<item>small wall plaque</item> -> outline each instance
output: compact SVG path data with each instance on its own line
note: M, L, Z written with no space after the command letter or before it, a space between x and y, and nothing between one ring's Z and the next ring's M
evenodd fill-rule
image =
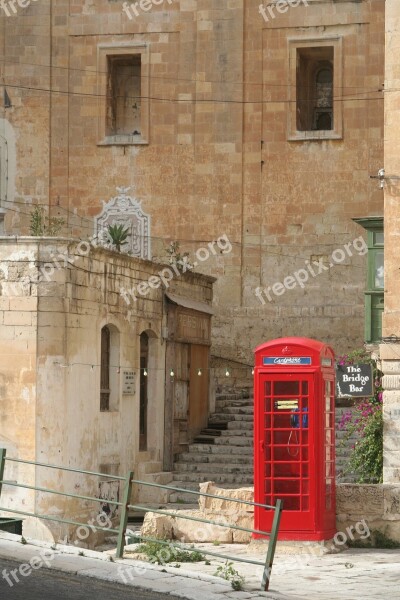
M123 373L123 384L122 389L123 389L122 393L125 395L133 395L135 392L135 372L132 370L124 370Z

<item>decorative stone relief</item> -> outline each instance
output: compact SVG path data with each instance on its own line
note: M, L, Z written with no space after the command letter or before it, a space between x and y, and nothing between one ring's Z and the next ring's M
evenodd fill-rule
M106 234L109 225L121 224L129 228L128 243L122 246L122 252L127 253L133 256L151 260L150 227L150 215L146 214L142 209L140 201L133 197L128 195L131 188L117 187L118 195L113 198L108 202L104 202L102 212L95 220L95 232L102 242L102 245L112 248L110 241Z

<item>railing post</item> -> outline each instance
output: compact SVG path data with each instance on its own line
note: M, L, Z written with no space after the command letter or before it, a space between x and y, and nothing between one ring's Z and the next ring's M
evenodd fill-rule
M125 544L125 535L127 527L128 519L128 506L130 502L132 487L133 475L135 474L130 470L125 481L125 485L123 495L121 515L116 554L116 558L122 558Z
M1 498L2 487L2 483L4 476L5 463L6 455L6 449L2 448L0 448L0 496Z
M262 591L268 591L270 579L275 552L281 516L283 505L283 501L278 499L276 502L274 515L271 532L268 545L268 549L263 574L261 588Z

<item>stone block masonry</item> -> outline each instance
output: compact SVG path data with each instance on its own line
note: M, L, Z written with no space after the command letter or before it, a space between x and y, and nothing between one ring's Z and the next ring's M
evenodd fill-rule
M182 252L195 250L225 232L234 246L229 256L216 256L199 267L202 272L216 277L213 352L218 356L251 365L253 348L262 341L283 335L301 335L325 340L340 354L363 343L366 257L355 256L313 280L311 285L288 292L262 306L253 292L302 268L306 261L318 261L362 233L351 217L382 212L382 193L368 177L382 165L383 103L370 97L384 80L384 2L278 2L273 5L276 17L266 22L259 12L260 2L219 0L218 11L193 2L139 0L127 3L132 19L122 10L123 2L97 1L95 10L88 10L85 3L52 2L52 23L42 20L49 0L29 6L29 26L41 32L28 47L25 42L27 22L22 8L0 33L7 72L18 82L10 93L13 106L6 114L8 126L15 132L16 167L9 179L14 181L15 193L6 205L5 228L7 234L28 232L30 209L26 197L49 206L52 215L66 218L66 233L88 239L93 233L93 221L118 186L132 186L152 224L150 235L153 256L163 257L168 240L180 240ZM288 118L292 104L288 44L291 39L319 40L327 35L343 40L342 83L338 97L342 106L343 138L289 140ZM135 68L141 68L141 112L145 130L129 141L103 135L113 107L107 106L107 61L99 58L115 53L117 47L136 59ZM48 96L50 86L69 92ZM354 87L367 93L352 97Z
M30 485L58 489L60 483L72 492L79 487L89 496L116 499L120 494L118 482L112 480L112 475L125 475L132 467L137 473L142 462L149 468L143 477L168 484L172 475L163 472L165 387L166 311L163 289L156 289L129 307L120 295L120 290L156 275L160 268L159 264L88 245L88 252L79 253L79 240L2 237L0 242L0 411L2 418L0 441L11 457L82 468L97 472L106 469L111 478L102 487L91 477L35 471L28 467L16 467L7 474ZM60 497L4 488L2 496L4 506L24 506L24 510L48 514L61 511L65 518L82 521L82 516L94 517L89 508L73 498L67 505ZM170 283L170 291L205 307L212 303L212 278L188 272ZM149 334L149 360L147 422L147 449L143 453L139 449L140 335L143 331ZM101 331L105 325L117 335L111 349L108 371L113 390L113 403L106 412L101 410ZM59 527L50 523L38 526L28 518L24 523L25 533L48 539L59 533Z

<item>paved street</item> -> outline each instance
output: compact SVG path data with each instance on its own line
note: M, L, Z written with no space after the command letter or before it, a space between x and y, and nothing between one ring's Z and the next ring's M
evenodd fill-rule
M17 584L11 575L9 578L12 588L3 576L5 569L7 575L14 569L18 569L20 563L0 559L0 598L6 600L44 600L85 600L133 600L162 600L166 598L173 600L173 596L145 591L87 577L80 577L72 574L56 572L45 569L34 571L27 578L17 574L19 580Z
M209 565L202 563L182 564L179 569L171 565L160 566L138 561L134 546L127 547L124 560L110 560L107 554L86 550L83 557L80 549L59 545L53 552L49 544L31 541L21 544L21 536L0 532L0 599L13 600L37 600L44 598L48 600L126 600L156 600L177 598L189 600L339 600L400 600L400 552L396 550L368 550L350 549L340 553L318 556L310 554L287 554L286 548L278 548L275 560L269 592L260 592L262 567L238 563L234 566L246 579L243 592L234 592L229 583L213 575L218 564L225 563L222 559L212 559ZM265 547L221 544L217 549L230 556L262 560L265 556ZM6 574L12 582L11 569L19 568L15 574L21 581L10 587L2 569L7 569ZM29 565L37 565L39 560L42 564L47 561L51 571L42 566L33 571ZM215 549L212 544L203 544L202 550ZM14 565L6 564L11 556L15 561Z

